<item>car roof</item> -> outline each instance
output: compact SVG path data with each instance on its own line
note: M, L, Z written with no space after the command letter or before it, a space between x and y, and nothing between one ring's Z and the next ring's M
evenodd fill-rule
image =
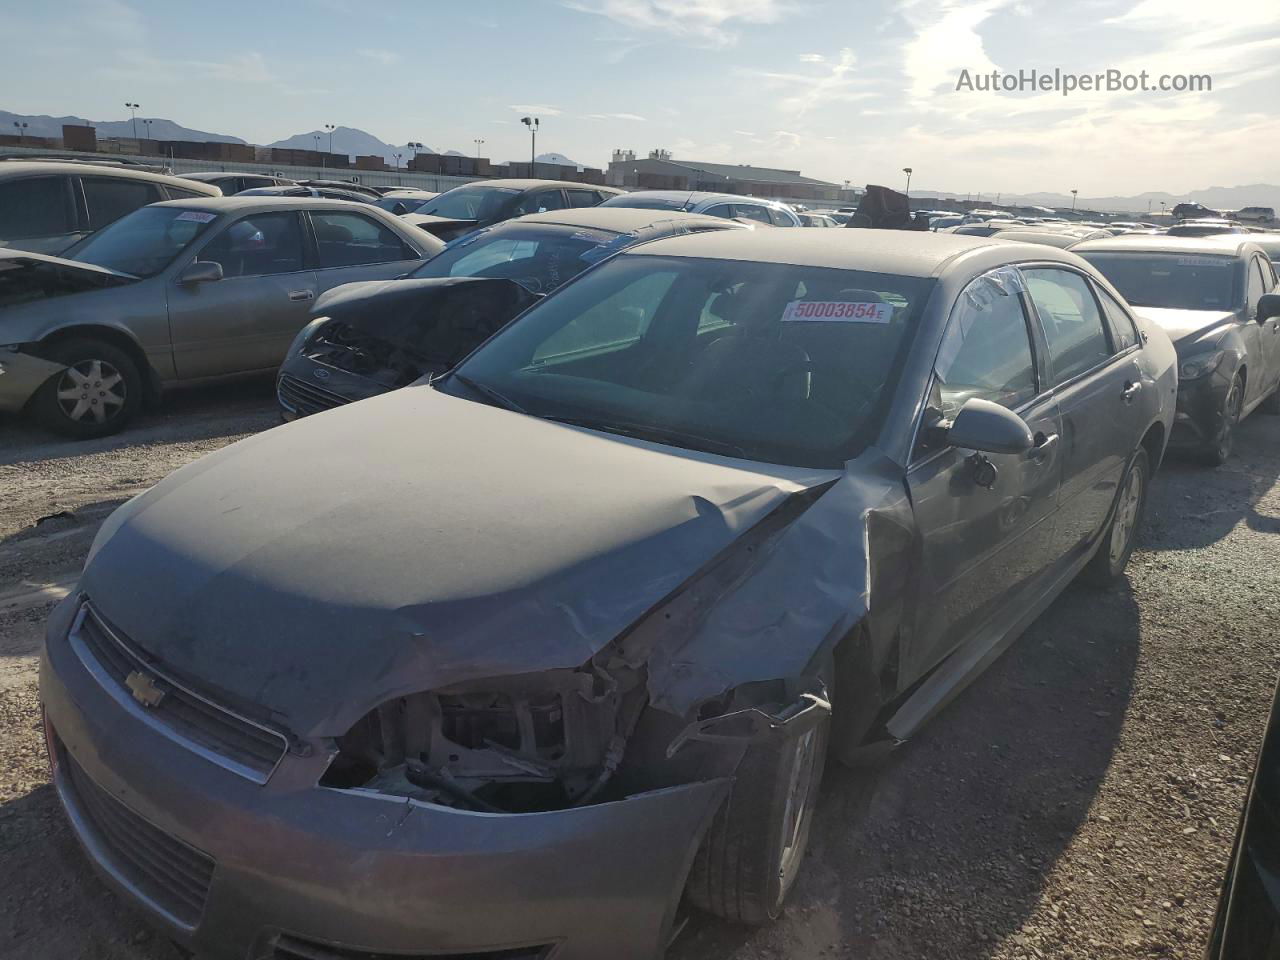
M779 202L766 198L759 198L727 193L696 191L658 190L639 190L617 194L623 197L639 197L667 201L678 202L683 206L687 205L691 206L710 201L743 202L770 205Z
M593 184L571 181L563 181L540 179L486 179L468 182L449 189L453 190L477 187L498 187L510 189L525 190L546 187L559 187L598 190L616 194L622 191L599 184Z
M1072 249L1079 254L1087 252L1130 252L1241 255L1241 247L1252 243L1250 234L1224 234L1201 237L1137 234L1127 234L1106 239L1087 240Z
M1074 257L1052 247L954 234L915 231L842 228L838 231L792 230L765 230L709 232L656 240L627 251L627 255L648 255L750 261L855 270L904 276L932 277L942 273L950 262L967 254L988 250L991 260L1003 262L1055 259L1078 264Z
M285 209L358 210L366 213L371 209L381 210L372 204L356 204L351 201L323 198L270 195L250 195L238 194L230 197L224 196L163 201L150 205L200 210L220 214L259 210L263 211Z
M620 234L630 232L663 222L698 224L713 229L740 227L746 229L745 225L717 217L685 212L636 208L595 206L595 207L567 209L527 215L508 222L515 223L554 224L612 231Z
M8 161L0 165L0 180L25 176L59 174L90 176L105 176L123 179L134 179L167 184L178 187L216 191L218 188L180 177L116 165L52 161Z

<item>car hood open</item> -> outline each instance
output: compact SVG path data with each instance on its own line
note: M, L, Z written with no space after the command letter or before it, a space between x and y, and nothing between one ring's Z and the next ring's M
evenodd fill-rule
M1234 321L1236 314L1231 311L1158 308L1141 306L1134 306L1134 310L1138 315L1155 323L1163 329L1174 342L1193 337L1215 327Z
M121 631L177 674L271 711L298 734L339 735L352 718L391 696L469 680L581 665L748 529L796 494L840 474L739 461L586 431L455 398L421 384L260 434L185 466L118 511L102 526L80 588Z

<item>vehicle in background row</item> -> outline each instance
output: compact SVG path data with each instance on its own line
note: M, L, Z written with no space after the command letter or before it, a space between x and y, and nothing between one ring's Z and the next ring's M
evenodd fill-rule
M1244 222L1252 222L1259 223L1276 221L1276 214L1274 208L1261 206L1247 206L1235 212L1235 219Z
M638 243L686 233L750 228L734 221L686 213L599 207L530 215L473 232L457 240L404 279L351 284L329 291L314 307L315 320L300 332L287 354L277 381L279 405L286 420L403 387L426 375L441 375L538 298L548 294L593 264ZM623 314L619 322L624 329L632 320Z
M257 188L290 185L294 185L297 181L279 176L214 171L180 174L180 178L208 184L219 188L224 196L232 196L247 190Z
M1086 229L1047 229L1048 225L1034 225L1025 227L1016 227L1000 230L990 235L997 239L1028 243L1042 243L1062 249L1067 249L1086 240L1106 238L1110 236L1109 232Z
M242 191L238 196L255 197L309 198L336 200L371 205L375 205L376 201L366 193L347 189L342 187L314 186L299 184L252 188Z
M779 202L730 194L690 191L673 191L644 190L620 194L606 201L605 206L661 210L682 211L783 227L797 227L803 225L798 215L785 204Z
M342 189L361 194L370 200L376 200L383 195L378 189L364 185L358 182L351 180L317 179L307 179L298 181L300 185L321 189Z
M6 161L0 165L0 248L11 247L27 251L56 254L65 251L77 241L141 207L163 200L209 197L222 195L216 186L114 164L98 164L69 161Z
M439 194L433 201L404 216L405 221L429 232L447 242L480 228L525 215L558 210L593 207L622 192L614 188L572 182L520 179L494 179L465 184Z
M75 245L64 260L34 259L16 251L0 251L0 412L28 411L49 428L76 439L104 436L124 428L146 399L156 399L164 387L192 381L277 368L293 338L309 319L311 304L320 293L349 281L397 277L444 247L437 239L374 207L326 200L242 196L165 202L138 209Z
M830 216L811 212L801 212L796 214L803 226L819 228L832 228L843 225L835 222Z
M1133 317L1104 278L1070 252L927 232L725 230L641 243L578 275L493 336L447 376L296 422L213 452L125 504L102 526L77 587L49 618L40 684L56 789L75 833L114 888L199 956L243 958L265 938L295 956L550 956L560 960L657 960L669 942L682 889L696 906L738 922L776 919L801 866L827 751L846 761L910 737L1002 652L1077 575L1107 585L1123 574L1173 416L1175 352L1158 327ZM180 887L135 850L139 834L189 868Z
M398 216L416 212L425 204L435 199L439 194L435 192L416 190L396 189L398 190L384 192L379 200L374 202L376 206Z
M1280 413L1280 298L1275 271L1265 252L1247 236L1188 238L1130 235L1080 244L1072 250L1103 272L1138 314L1163 328L1173 340L1180 360L1177 417L1169 445L1187 450L1211 466L1224 463L1231 453L1236 423L1258 407L1269 413Z
M1193 202L1184 202L1174 206L1170 212L1176 220L1210 218L1217 219L1222 217L1221 212Z
M1201 219L1182 221L1167 228L1166 235L1173 237L1202 237L1229 234L1243 234L1249 232L1246 228L1236 223L1223 219Z

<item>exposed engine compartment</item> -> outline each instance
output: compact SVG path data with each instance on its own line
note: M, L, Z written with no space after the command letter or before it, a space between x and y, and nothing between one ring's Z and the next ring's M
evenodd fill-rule
M352 326L344 321L337 320L325 325L317 335L304 349L304 355L318 362L371 379L390 388L404 387L427 373L442 372L446 368L438 361L433 364L430 359L404 344L396 344Z
M645 702L643 678L638 671L607 672L593 664L588 668L479 682L396 698L369 712L337 741L337 752L320 785L364 789L456 807L497 812L521 812L562 809L602 799Z

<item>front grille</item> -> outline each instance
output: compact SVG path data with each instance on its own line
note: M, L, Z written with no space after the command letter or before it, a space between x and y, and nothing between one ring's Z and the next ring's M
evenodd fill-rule
M109 864L145 897L187 927L195 927L202 915L215 864L210 856L159 829L103 790L80 768L67 752L63 751L59 759L65 766L73 793L101 848L109 858Z
M115 684L143 703L148 715L163 725L179 738L194 745L218 763L259 782L265 782L287 749L288 742L284 734L260 725L222 707L176 680L105 621L92 605L85 602L70 633L73 643L77 640L105 676L103 681ZM134 689L140 682L143 691L154 690L153 703L148 706Z
M324 944L280 933L272 943L272 951L259 960L541 960L547 956L550 948L546 946L530 947L477 953L421 954L370 952Z
M312 414L349 403L349 399L339 394L288 374L280 375L277 386L279 400L285 406L302 414Z

